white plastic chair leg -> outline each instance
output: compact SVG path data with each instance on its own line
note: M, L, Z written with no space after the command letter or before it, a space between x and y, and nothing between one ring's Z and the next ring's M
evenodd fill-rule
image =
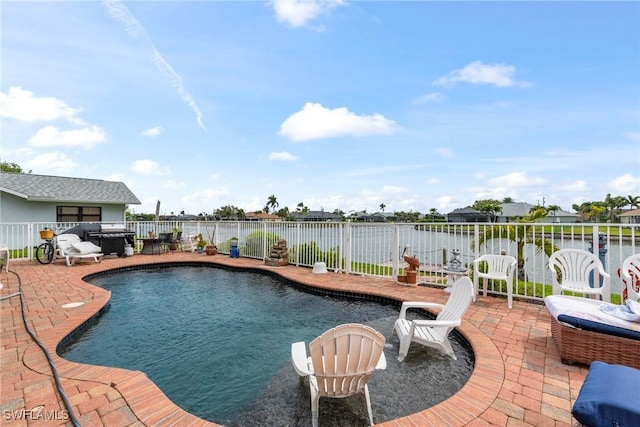
M366 402L370 425L374 425L371 405L369 393L368 389L368 385L365 385L364 389L364 393Z
M312 391L311 402L312 423L312 427L318 427L318 422L319 402L319 397L320 397L318 393L313 393Z

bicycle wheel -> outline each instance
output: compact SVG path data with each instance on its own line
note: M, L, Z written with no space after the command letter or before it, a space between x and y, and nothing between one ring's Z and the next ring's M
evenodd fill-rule
M42 264L47 264L52 262L54 257L54 251L53 246L50 242L46 242L41 244L37 247L35 255L38 262Z

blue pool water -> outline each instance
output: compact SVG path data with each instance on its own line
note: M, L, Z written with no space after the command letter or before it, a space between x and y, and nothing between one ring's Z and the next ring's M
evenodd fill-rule
M93 278L90 282L113 292L109 307L91 326L60 350L60 355L72 361L144 371L170 399L184 409L202 418L225 425L267 423L264 413L251 422L250 411L265 411L260 402L271 412L276 404L279 415L268 416L286 416L286 403L273 403L273 394L280 396L286 393L276 387L284 387L302 407L308 398L299 390L297 378L289 365L290 343L297 341L308 342L326 330L341 323L355 322L373 325L387 337L389 347L393 346L392 325L399 312L396 307L373 302L348 300L305 293L264 274L231 271L208 267L173 267L132 271ZM447 377L460 376L459 382L445 398L455 393L468 378L473 363L471 355L461 362L467 367L462 374L451 374L453 361L434 352L426 355L448 365ZM389 413L384 416L393 418L426 408L424 399L420 399L419 408L399 408L404 414ZM410 375L411 356L399 369ZM390 364L397 354L397 347L385 353ZM412 348L410 354L419 357L430 350ZM420 360L413 363L423 372L427 372ZM454 347L458 353L466 351L456 343ZM384 421L377 416L374 404L374 419L378 422ZM293 418L307 417L303 411ZM292 419L282 424L297 425ZM408 385L398 384L406 390Z

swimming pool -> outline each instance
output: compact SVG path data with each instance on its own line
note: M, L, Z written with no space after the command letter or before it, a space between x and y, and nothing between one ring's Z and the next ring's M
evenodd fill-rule
M226 425L247 425L253 414L256 419L265 419L259 412L273 406L272 398L284 394L277 387L284 387L298 399L305 401L305 396L289 384L297 385L297 377L288 377L292 372L288 361L291 342L309 341L328 329L340 323L355 322L370 324L384 334L392 346L391 329L399 310L391 305L314 295L299 291L273 278L258 273L240 272L202 266L146 269L96 277L90 282L113 292L109 308L89 328L69 342L60 351L61 356L73 361L144 371L163 391L169 398L184 409L202 418ZM376 412L388 412L387 408L376 410L376 397L385 398L377 388L372 394L375 422L384 421ZM403 414L389 413L383 416L394 418L431 406L420 399L420 408L398 408L407 412ZM428 357L452 365L449 357L440 358L436 351ZM398 347L385 352L392 366ZM404 362L401 370L410 375L411 361ZM472 370L468 367L468 374L459 374L463 385ZM468 360L461 363L472 367L473 359ZM445 399L461 388L460 384ZM279 412L287 412L279 404Z

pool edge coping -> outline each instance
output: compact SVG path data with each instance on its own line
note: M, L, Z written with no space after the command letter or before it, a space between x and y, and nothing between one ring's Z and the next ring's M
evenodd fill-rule
M59 371L60 377L80 381L90 381L106 385L117 390L127 403L136 417L143 423L153 425L172 424L179 420L181 424L216 426L217 424L200 418L182 409L167 397L158 386L149 379L144 372L72 362L58 356L56 350L62 342L102 311L109 302L110 292L86 282L84 278L91 275L119 269L164 264L212 264L239 270L251 270L274 273L286 280L313 288L328 289L333 287L305 281L283 274L294 269L312 270L297 266L275 267L258 264L259 260L249 260L256 265L239 265L237 260L224 257L207 257L203 259L184 261L146 258L122 267L110 267L107 263L86 264L69 277L69 284L91 292L95 297L80 307L72 309L72 314L67 320L51 329L46 330L45 336L39 338L50 353ZM505 376L505 365L501 355L494 342L467 319L458 329L471 345L475 359L474 369L469 379L456 394L442 402L425 410L396 419L382 422L375 425L406 425L430 423L458 426L466 425L488 410L499 395ZM399 290L395 281L369 277L372 283L381 283L384 287L371 285L371 291L354 293L376 296L400 302L408 300L391 295L388 288ZM26 366L43 374L50 369L42 363L39 349L32 342L25 351L23 360ZM478 397L477 389L483 390L482 397Z

